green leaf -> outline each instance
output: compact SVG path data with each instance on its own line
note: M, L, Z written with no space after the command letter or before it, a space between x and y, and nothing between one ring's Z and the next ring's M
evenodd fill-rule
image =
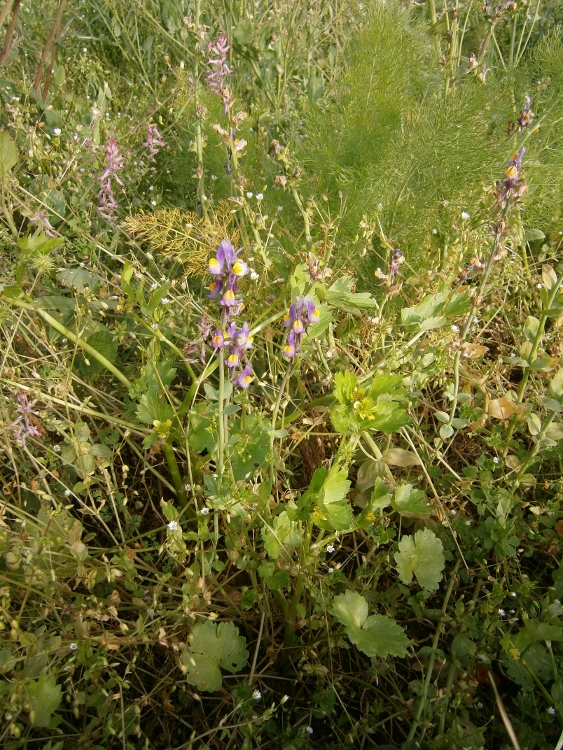
M152 389L142 395L136 412L138 420L152 426L155 421L164 422L169 419L172 420L174 417L174 412L172 408L168 403L160 401L158 391Z
M389 655L405 657L408 639L402 628L392 619L386 616L376 614L368 617L368 604L365 598L356 592L347 591L335 597L331 613L344 627L349 638L362 652L371 657L377 656L383 658Z
M73 269L63 269L57 272L57 279L64 287L74 287L78 292L82 293L87 289L91 292L99 283L101 277L82 268L75 268Z
M374 307L376 303L369 293L356 293L352 292L352 288L355 281L352 277L346 276L342 276L325 292L326 301L335 307L345 312L355 315L360 315L363 309Z
M429 517L431 510L426 495L422 490L414 489L412 485L406 484L397 488L395 495L391 502L393 509L401 515L408 518L417 517Z
M5 131L0 131L0 178L4 180L16 164L18 157L18 153L16 145L9 133Z
M76 303L75 298L66 297L59 295L54 295L52 296L45 296L35 299L33 303L34 307L47 310L58 310L63 312L75 309Z
M438 589L442 576L442 572L445 566L445 561L442 543L430 529L418 530L414 536L403 536L399 544L399 550L394 556L401 581L407 585L411 582L414 574L422 587L432 591Z
M358 471L356 483L356 488L359 492L363 492L374 486L378 478L382 476L382 470L386 468L381 466L381 462L369 459L360 466Z
M31 722L34 726L41 727L49 727L52 719L52 715L60 705L62 697L62 690L61 686L57 684L54 676L47 677L47 674L42 674L37 681L32 681L26 685L26 690L30 706L30 714Z
M181 656L186 669L187 682L202 691L213 692L220 689L222 685L221 668L232 673L236 673L244 668L248 658L245 637L239 636L239 632L232 622L217 624L207 621L203 623L199 622L194 625L190 638L191 643Z
M348 404L351 402L354 391L357 388L358 382L357 376L351 371L347 371L343 373L340 372L335 375L334 380L335 384L334 395L337 401L341 404Z
M239 21L235 28L233 32L233 37L236 42L242 47L246 46L251 42L252 38L252 33L253 31L251 22L247 19L242 19L244 20Z
M319 319L317 322L310 326L307 332L307 337L312 339L319 336L327 330L332 319L333 312L327 305L322 305L317 308L319 312Z
M451 651L452 658L457 667L467 669L471 664L476 653L476 644L467 637L461 634L459 634L452 640Z
M110 362L116 361L118 348L113 335L109 330L99 330L87 338L87 343L91 346ZM76 365L84 372L91 374L106 370L105 366L90 354L86 353L76 355Z
M265 561L258 566L258 573L264 580L266 584L271 590L276 591L289 586L289 574L286 569L280 570L277 569L275 563L270 561Z
M549 387L549 392L552 397L556 399L560 402L563 398L563 368L560 368L554 376L551 381Z
M273 521L272 527L267 526L263 531L264 539L264 547L268 555L272 559L276 559L279 557L282 547L295 547L299 545L301 541L301 534L298 524L290 519L286 511L283 511L280 515L276 516Z
M327 524L329 529L342 531L351 529L353 521L353 514L347 498L351 483L347 478L347 471L336 466L330 470L320 492L317 513L321 521L325 521L326 525L317 522L323 529Z
M383 509L390 505L392 500L388 485L380 478L376 480L374 488L371 495L370 502L373 509Z
M527 228L524 233L524 238L525 242L531 242L543 239L545 239L545 235L543 231L536 228Z
M344 593L335 597L331 613L342 624L347 627L355 626L361 628L367 619L369 611L366 599L357 592L348 590Z
M409 640L404 631L393 619L383 615L371 615L367 620L363 628L347 628L347 634L351 641L367 656L384 658L390 656L405 657Z

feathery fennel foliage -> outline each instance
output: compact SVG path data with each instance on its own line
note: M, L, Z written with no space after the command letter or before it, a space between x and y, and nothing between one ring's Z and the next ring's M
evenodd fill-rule
M430 253L445 253L458 235L461 212L470 213L474 227L485 218L489 203L484 197L501 173L514 145L506 124L517 119L527 93L531 94L541 133L530 138L524 167L535 190L526 200L526 222L553 232L560 212L556 197L561 194L562 177L559 121L563 114L563 74L560 63L563 53L560 33L554 31L528 52L529 63L512 73L490 72L485 83L470 75L445 96L436 48L430 32L416 23L408 12L396 4L375 3L350 55L348 67L333 98L336 103L310 116L303 158L316 183L335 201L339 189L345 196L346 213L341 228L341 240L352 239L363 216L378 226L389 245L401 247L415 268L424 263ZM365 271L369 276L382 259L375 254L367 257Z

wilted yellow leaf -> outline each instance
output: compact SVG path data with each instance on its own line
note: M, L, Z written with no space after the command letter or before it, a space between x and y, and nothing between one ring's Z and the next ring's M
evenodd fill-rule
M466 358L477 358L482 356L488 351L488 347L480 345L467 342L463 344L463 356Z
M419 458L415 453L399 448L389 448L382 457L382 460L388 465L402 466L403 467L414 465L418 465L421 463Z
M514 403L505 397L500 397L502 398L490 400L488 406L488 413L491 417L504 420L509 419L515 412Z

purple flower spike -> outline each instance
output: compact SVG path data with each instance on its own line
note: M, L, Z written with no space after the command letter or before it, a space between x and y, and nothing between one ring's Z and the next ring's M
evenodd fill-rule
M207 62L210 67L212 72L207 76L207 81L210 88L213 92L221 97L224 108L225 115L232 101L231 95L226 83L227 77L232 74L227 62L227 58L230 47L226 36L223 32L215 41L210 43L208 47L210 55Z
M106 168L98 180L101 186L98 195L99 204L98 209L101 215L108 220L114 219L118 205L113 192L112 179L120 186L125 188L124 184L117 174L124 166L124 157L120 152L120 148L115 138L110 138L106 144L105 156L106 158Z
M159 152L161 148L166 148L168 144L164 140L158 130L157 126L153 123L148 122L148 128L147 141L141 144L149 150L149 160L154 163L156 163L156 159L154 158Z
M15 439L19 441L22 447L26 448L26 441L28 437L40 437L39 429L30 423L30 419L33 413L34 402L28 402L26 395L20 392L17 397L17 401L16 412L18 416L14 422L8 426L12 430Z
M297 297L296 301L292 304L288 312L284 317L284 326L290 329L287 340L287 344L282 350L282 355L292 361L300 348L302 336L306 333L311 324L318 322L320 315L319 311L314 302L308 295L304 297Z

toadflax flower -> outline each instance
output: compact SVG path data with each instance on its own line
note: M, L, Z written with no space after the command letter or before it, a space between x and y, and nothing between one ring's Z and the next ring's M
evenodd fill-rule
M525 100L525 105L519 116L518 121L519 130L523 134L526 128L530 125L534 118L534 114L531 110L531 98L526 93Z
M28 437L39 437L40 433L36 426L30 423L30 419L33 413L32 410L35 402L29 402L25 394L19 392L17 399L16 411L18 415L15 421L8 426L12 431L16 440L18 440L24 449L26 446L26 441Z
M148 130L147 137L147 141L141 144L149 150L149 160L154 163L156 163L156 159L154 158L162 148L166 148L168 144L164 140L158 130L156 124L149 122L147 126Z
M291 306L288 313L284 318L284 326L290 329L286 344L282 351L283 356L290 360L293 360L301 345L301 339L311 324L318 322L320 315L319 311L314 302L309 296L301 297L299 296Z
M504 206L511 195L516 200L527 191L527 187L521 178L521 172L520 174L522 159L526 150L523 146L518 153L514 153L508 163L508 166L505 172L504 179L498 185L499 203Z
M220 298L220 303L225 309L228 317L233 317L239 314L245 308L242 299L236 297L238 280L250 272L246 262L238 258L238 252L227 239L220 244L215 256L209 260L208 271L215 279L210 286L210 298L215 299Z
M246 390L252 381L252 375L253 369L251 363L246 363L246 353L252 346L253 338L250 334L248 323L244 322L241 328L237 328L236 323L231 322L225 334L219 330L214 331L210 342L212 347L218 351L225 349L225 363L232 373L233 384ZM238 371L242 366L242 371Z

